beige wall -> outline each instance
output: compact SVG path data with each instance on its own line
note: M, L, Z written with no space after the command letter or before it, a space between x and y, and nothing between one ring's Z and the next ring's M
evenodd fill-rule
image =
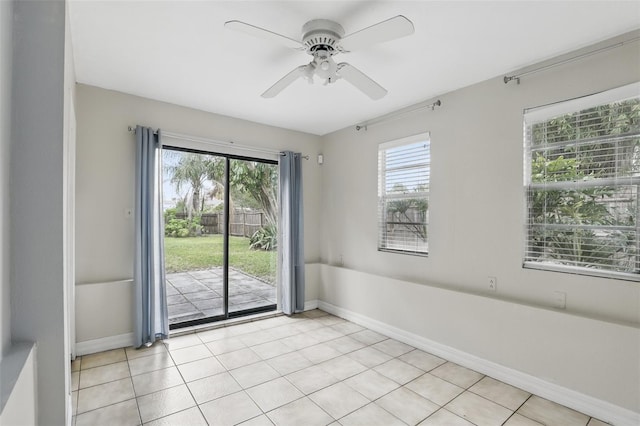
M76 171L76 282L80 285L91 283L106 283L131 279L133 275L134 234L132 218L125 217L124 210L134 206L134 136L126 127L140 124L173 132L223 141L233 141L237 144L273 150L291 150L311 156L309 161L303 161L305 240L305 258L307 263L317 262L320 256L319 237L321 179L316 157L320 150L320 137L263 125L84 85L78 85L76 106L78 121ZM80 307L77 318L80 341L105 337L105 333L125 334L131 331L130 327L119 327L117 331L103 325L101 314L94 319L80 314ZM124 300L120 303L105 307L105 312L130 318L130 313L122 312L131 306L131 300ZM93 287L108 300L112 300L108 285ZM121 286L114 286L114 292L122 292ZM309 288L309 294L314 295L316 290Z
M522 268L524 200L523 191L523 142L522 115L523 109L598 92L637 81L640 74L640 52L638 42L524 78L520 84L505 85L500 77L440 96L443 106L433 111L425 110L358 131L353 126L324 137L323 194L322 199L323 213L321 255L323 263L338 264L341 255L345 267L369 273L430 285L487 295L487 276L497 276L497 291L492 297L551 307L554 290L566 292L567 311L591 317L640 324L640 283L532 270ZM430 252L428 258L377 252L377 147L379 143L427 131L431 133L431 182L429 238Z

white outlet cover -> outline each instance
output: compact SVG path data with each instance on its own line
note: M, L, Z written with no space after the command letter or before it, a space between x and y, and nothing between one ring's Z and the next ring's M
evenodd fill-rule
M497 289L497 277L488 276L488 290L492 291L496 291Z

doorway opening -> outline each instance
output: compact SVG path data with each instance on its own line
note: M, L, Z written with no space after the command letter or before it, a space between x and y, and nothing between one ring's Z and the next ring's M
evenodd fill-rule
M165 225L165 268L170 329L174 329L277 309L276 286L278 228L277 223L278 201L278 167L275 161L205 152L165 146L163 150L163 206Z

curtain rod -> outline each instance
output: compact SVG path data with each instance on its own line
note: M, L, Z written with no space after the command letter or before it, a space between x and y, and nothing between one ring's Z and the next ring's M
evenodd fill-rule
M520 78L532 74L540 72L582 59L600 53L613 49L618 48L630 43L640 40L640 37L636 37L631 39L619 42L615 44L599 48L573 57L554 63L531 70L522 73L509 76L504 76L503 80L505 84L507 84L512 81L516 81L516 84L520 84Z
M369 126L377 124L397 117L406 114L420 110L426 108L430 108L432 112L436 107L440 107L442 103L439 99L434 102L426 104L422 104L410 106L388 114L362 123L355 126L356 130L359 131L363 129L367 131Z
M232 141L227 142L211 139L164 131L162 131L162 135L170 138L179 139L213 145L218 146L229 147L229 146L238 148L246 151L263 153L283 156L285 154L278 150L274 150L259 148L237 144ZM127 129L130 132L135 132L136 128L135 126L128 126ZM302 158L309 160L309 155L303 155Z

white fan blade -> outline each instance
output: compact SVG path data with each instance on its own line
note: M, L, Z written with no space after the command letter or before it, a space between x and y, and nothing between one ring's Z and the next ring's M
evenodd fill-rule
M366 47L375 44L391 40L410 35L414 33L414 27L412 21L401 15L397 16L384 21L343 37L339 42L344 51L352 51Z
M278 81L261 95L264 98L270 98L274 97L298 79L305 76L308 65L304 65L298 67L286 75Z
M225 22L225 27L234 30L242 32L260 38L271 40L293 49L303 49L301 42L271 31L249 24L236 20Z
M372 99L377 100L382 98L387 94L387 90L385 89L369 77L353 66L347 63L340 63L338 66L338 72L339 76L346 80Z

